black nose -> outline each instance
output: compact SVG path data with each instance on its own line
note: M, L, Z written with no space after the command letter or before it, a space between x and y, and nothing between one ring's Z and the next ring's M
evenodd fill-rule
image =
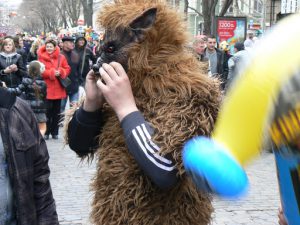
M95 63L92 67L93 70L95 75L99 75L99 71L100 67L96 64Z
M104 62L100 56L97 60L97 62L92 66L93 72L94 70L95 75L99 75L99 73L100 75L99 70L102 66L102 65Z

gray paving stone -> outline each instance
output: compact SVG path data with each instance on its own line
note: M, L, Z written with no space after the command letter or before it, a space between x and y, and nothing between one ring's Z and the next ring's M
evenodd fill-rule
M279 205L279 194L274 159L272 154L268 153L264 153L249 165L246 169L251 185L248 194L236 200L232 201L225 200L221 198L215 197L213 204L215 208L214 219L211 225L272 225L277 224L277 213ZM90 183L96 168L95 162L88 164L80 161L76 154L70 150L68 146L63 147L62 137L57 140L48 139L47 144L50 156L49 166L50 164L51 174L50 178L54 196L56 201L58 215L61 225L90 225L89 220L89 215L91 208L92 193L90 192Z

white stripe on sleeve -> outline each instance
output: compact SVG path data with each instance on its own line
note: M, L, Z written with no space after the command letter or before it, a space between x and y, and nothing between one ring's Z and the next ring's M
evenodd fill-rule
M149 141L153 148L154 147L158 152L160 149L156 144L152 142L151 137L151 136L148 131L145 125L146 124L142 124L142 126L143 130Z
M136 128L139 134L143 141L144 145L150 152L154 157L163 162L167 164L172 164L172 161L169 160L161 156L151 148L148 144L145 136L140 126L137 126Z
M136 131L137 130L132 130L132 134L134 135L135 139L142 150L148 159L158 167L162 169L167 171L171 171L174 170L175 167L174 166L170 167L171 166L166 166L158 162L150 155L148 153L146 149L142 143Z

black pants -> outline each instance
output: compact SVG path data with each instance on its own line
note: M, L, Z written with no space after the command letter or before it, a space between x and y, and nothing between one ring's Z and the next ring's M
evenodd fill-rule
M54 135L58 135L59 124L60 114L61 99L57 99L59 100L47 100L47 114L46 112L47 120L47 129L45 135L47 135L51 134L52 136Z

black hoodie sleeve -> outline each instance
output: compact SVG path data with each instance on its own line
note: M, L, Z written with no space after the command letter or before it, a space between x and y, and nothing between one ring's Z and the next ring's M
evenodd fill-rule
M98 136L103 125L101 111L91 112L86 112L81 106L74 114L68 126L68 141L70 148L76 152L78 156L82 157L94 152L97 150L98 144L97 136Z

